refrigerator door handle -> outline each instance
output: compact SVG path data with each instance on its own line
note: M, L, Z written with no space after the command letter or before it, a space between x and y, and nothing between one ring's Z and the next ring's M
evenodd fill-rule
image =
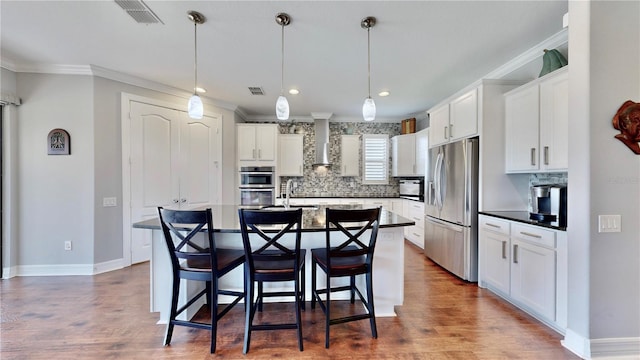
M427 216L426 221L434 223L453 231L458 232L463 232L463 226L461 225L452 224L438 219Z
M437 156L436 160L434 176L435 190L435 204L439 211L440 210L442 209L441 184L441 161L442 155L440 152Z

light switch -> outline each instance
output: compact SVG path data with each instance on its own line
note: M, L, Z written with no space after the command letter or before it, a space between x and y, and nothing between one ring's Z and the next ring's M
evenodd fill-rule
M607 232L621 232L621 215L599 215L598 220L598 228L600 233Z
M104 198L103 199L103 207L113 207L117 206L117 201L116 197L106 197Z

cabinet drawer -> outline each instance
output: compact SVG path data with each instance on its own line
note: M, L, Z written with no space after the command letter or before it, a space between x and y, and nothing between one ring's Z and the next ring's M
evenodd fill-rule
M490 217L480 216L480 227L484 230L502 234L506 235L510 235L510 222L506 220L500 219L494 217Z
M422 248L423 248L424 244L424 231L422 227L419 228L415 226L405 227L405 236L408 240Z
M552 248L556 248L555 233L553 230L548 230L540 227L517 224L513 223L512 226L512 236L521 240L527 242Z
M424 228L424 203L414 202L409 204L408 211L407 215L409 219L414 221L416 223L415 226L420 228Z

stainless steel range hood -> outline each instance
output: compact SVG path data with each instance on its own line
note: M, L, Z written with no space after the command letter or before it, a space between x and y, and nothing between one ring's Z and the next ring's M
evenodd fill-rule
M330 162L329 151L329 120L333 114L331 113L311 113L312 117L314 118L315 128L315 135L316 151L315 162L311 165L314 167L323 166L327 167L331 166Z

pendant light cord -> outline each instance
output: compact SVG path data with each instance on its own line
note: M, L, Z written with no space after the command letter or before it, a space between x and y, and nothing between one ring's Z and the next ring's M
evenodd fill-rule
M194 50L195 48L194 55L194 95L197 95L197 22L194 22Z
M368 49L368 97L371 98L370 93L371 84L370 77L370 27L371 26L367 27Z
M281 26L281 95L284 95L283 87L284 71L284 28L285 26L284 21Z

